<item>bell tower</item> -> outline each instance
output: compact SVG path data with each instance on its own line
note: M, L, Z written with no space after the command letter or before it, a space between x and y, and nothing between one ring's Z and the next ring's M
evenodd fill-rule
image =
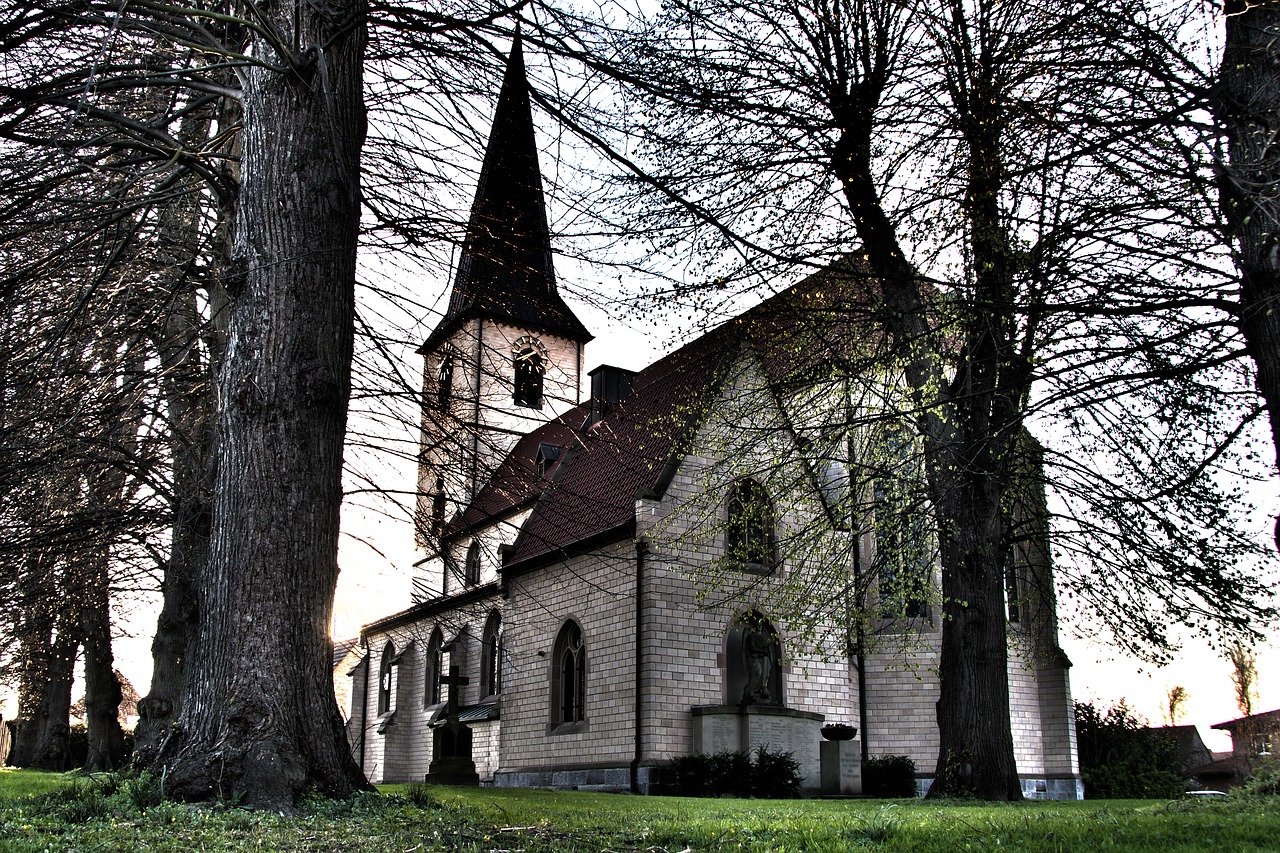
M593 337L558 293L521 40L518 32L511 48L446 313L418 351L424 358L416 542L428 558L439 552L439 535L453 514L469 503L523 434L579 403L584 345Z

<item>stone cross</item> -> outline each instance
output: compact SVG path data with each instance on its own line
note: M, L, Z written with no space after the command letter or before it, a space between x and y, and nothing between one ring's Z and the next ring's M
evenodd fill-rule
M449 722L454 723L458 722L458 711L461 687L469 683L469 679L459 673L459 666L450 664L449 674L440 679L441 683L449 687L447 706L447 718Z

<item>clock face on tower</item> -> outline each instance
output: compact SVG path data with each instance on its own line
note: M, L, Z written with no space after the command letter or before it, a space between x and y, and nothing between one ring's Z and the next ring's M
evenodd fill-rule
M543 379L547 362L546 348L535 337L526 335L518 339L512 346L513 372L513 400L516 406L541 409L543 400Z

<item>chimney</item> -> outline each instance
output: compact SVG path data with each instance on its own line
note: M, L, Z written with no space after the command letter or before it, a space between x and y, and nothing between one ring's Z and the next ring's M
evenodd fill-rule
M591 387L591 412L584 427L589 427L604 417L613 406L631 394L635 372L608 365L602 365L589 372Z

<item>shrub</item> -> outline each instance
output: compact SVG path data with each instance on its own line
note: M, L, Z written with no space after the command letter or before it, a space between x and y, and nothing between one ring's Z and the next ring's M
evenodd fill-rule
M708 797L724 796L781 798L798 796L802 779L798 764L790 752L771 752L763 747L757 750L755 763L749 754L741 751L728 751L712 754L682 756L672 760L666 767L663 774L664 786L670 793L681 796Z
M791 798L798 797L801 783L803 778L799 771L799 764L790 752L770 752L763 746L757 750L755 763L752 773L752 792L754 796L766 798Z
M1149 730L1122 699L1104 712L1087 702L1075 702L1075 719L1081 774L1087 799L1140 798L1180 798L1185 788L1178 757L1176 742L1157 731Z
M1248 797L1267 797L1280 795L1280 760L1272 759L1255 764L1251 774L1240 788L1233 792L1239 796Z
M873 797L886 798L904 798L916 796L916 767L914 761L908 756L891 755L870 758L862 764L863 793Z

